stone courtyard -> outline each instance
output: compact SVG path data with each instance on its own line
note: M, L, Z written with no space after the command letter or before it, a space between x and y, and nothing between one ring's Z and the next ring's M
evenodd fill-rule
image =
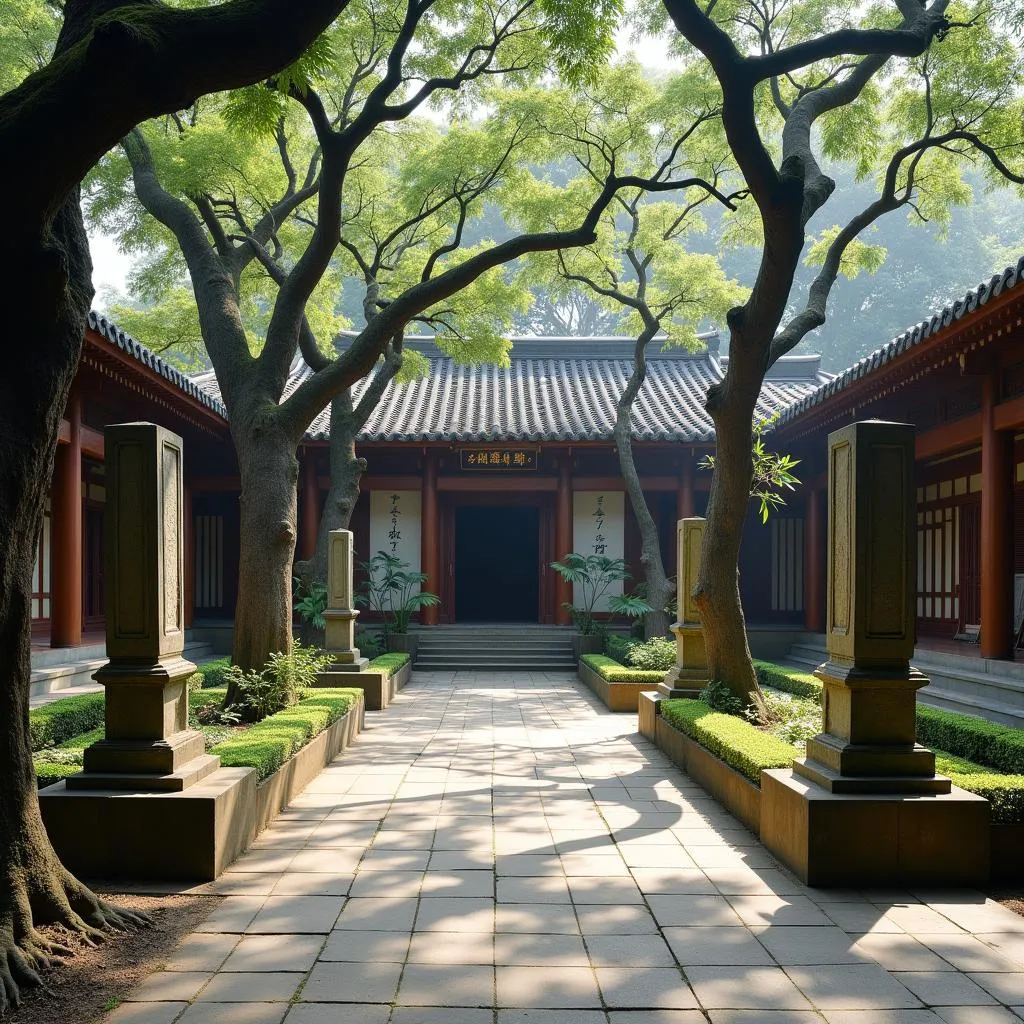
M569 674L417 673L387 712L368 715L366 732L297 799L220 880L199 890L225 895L223 905L177 949L164 970L152 976L106 1019L112 1024L696 1024L928 1024L998 1024L1024 1019L1024 919L975 892L840 891L808 889L779 867L756 839L638 733L636 715L609 713Z

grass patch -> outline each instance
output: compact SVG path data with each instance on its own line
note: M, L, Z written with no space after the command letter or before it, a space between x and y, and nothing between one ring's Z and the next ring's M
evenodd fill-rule
M712 710L708 705L700 701L687 699L674 699L661 701L660 713L667 722L697 742L759 787L761 769L789 767L793 759L800 754L795 746L760 729L740 718Z
M263 781L276 771L298 750L353 707L362 694L361 690L346 688L326 688L306 692L310 694L294 705L264 719L212 748L211 753L219 756L224 767L251 767L256 769L259 781Z
M586 665L595 671L607 681L612 682L643 683L659 683L664 677L665 673L661 671L645 670L629 667L604 654L584 654L581 659Z
M371 660L367 669L384 673L385 678L389 678L410 661L410 654L403 652L392 652L379 655Z

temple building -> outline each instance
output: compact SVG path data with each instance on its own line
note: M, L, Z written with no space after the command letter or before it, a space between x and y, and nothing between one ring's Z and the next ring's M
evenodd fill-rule
M824 620L827 477L825 437L853 419L876 417L914 423L917 428L918 517L917 620L920 654L947 666L950 682L934 689L958 706L1024 724L1024 665L1012 664L1024 617L1024 259L835 377L822 372L817 355L790 355L770 368L757 414L775 418L768 444L798 457L801 485L763 526L752 504L741 558L741 585L754 653L815 661ZM612 435L616 401L631 372L632 341L613 338L514 338L510 368L458 366L423 338L406 342L429 358L430 372L424 379L390 387L359 438L358 451L369 463L352 521L358 558L386 549L425 573L441 604L422 613L422 625L484 623L567 624L572 592L547 566L572 550L624 558L639 580L639 532L624 491ZM33 599L34 658L43 674L57 659L44 650L100 644L104 602L101 545L104 495L102 426L148 418L184 437L187 521L186 614L194 635L221 649L228 645L238 581L238 478L225 412L212 374L187 378L100 316L93 315L62 428L49 508L40 543ZM705 511L710 477L700 461L715 448L713 426L703 407L707 387L720 378L728 361L711 334L702 353L651 352L647 380L633 412L633 448L648 503L659 526L665 565L674 565L675 521ZM298 559L310 556L328 480L327 412L314 423L300 450ZM299 359L291 370L296 380L311 372Z

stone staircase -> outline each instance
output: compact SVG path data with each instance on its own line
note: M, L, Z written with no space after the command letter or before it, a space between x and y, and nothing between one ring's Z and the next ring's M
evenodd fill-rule
M524 624L478 625L477 624L431 626L417 630L419 638L415 667L419 671L557 671L574 672L577 666L572 646L573 631L568 627Z
M930 684L918 692L919 701L933 706L976 716L1002 724L1024 728L1024 662L1011 662L956 655L918 647L911 662L930 678ZM785 662L804 671L811 671L827 659L824 635L808 634L791 647Z
M96 691L102 688L92 680L92 675L107 662L105 643L97 643L71 648L45 648L32 650L31 658L30 697L34 699L50 695L65 696ZM193 662L209 660L215 656L212 646L208 643L192 642L186 644L183 657Z

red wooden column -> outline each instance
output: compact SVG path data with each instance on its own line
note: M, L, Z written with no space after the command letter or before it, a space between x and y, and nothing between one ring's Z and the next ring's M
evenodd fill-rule
M302 505L298 551L298 558L305 561L314 558L319 527L319 490L316 475L316 460L313 452L309 448L303 450L302 473Z
M677 501L677 519L692 518L695 514L694 475L694 459L691 451L683 455Z
M826 572L824 563L825 499L821 487L813 487L808 490L804 529L804 593L805 627L808 632L821 633L825 631L824 615Z
M440 554L440 531L438 507L437 464L435 454L429 450L425 453L421 498L421 568L428 578L422 587L426 591L440 595L441 589ZM430 626L437 625L439 621L440 606L435 605L421 609L420 620L423 625Z
M189 483L183 482L183 523L184 557L184 623L186 628L190 628L193 622L194 602L194 578L195 562L194 539L194 526L192 506L192 491Z
M980 652L983 657L1001 659L1012 658L1014 643L1011 624L1013 605L1013 433L995 430L994 413L998 395L998 376L993 372L983 380L982 421L981 571L981 621Z
M555 559L560 560L572 551L573 539L571 456L567 453L562 458L559 469L558 487L556 495L555 540ZM559 625L568 625L572 623L571 613L564 605L573 601L572 584L555 573L555 623Z
M69 398L65 414L70 424L69 444L58 447L53 482L52 501L53 557L51 573L51 647L77 646L82 643L83 561L82 536L83 499L82 488L81 407L80 397L74 391Z

